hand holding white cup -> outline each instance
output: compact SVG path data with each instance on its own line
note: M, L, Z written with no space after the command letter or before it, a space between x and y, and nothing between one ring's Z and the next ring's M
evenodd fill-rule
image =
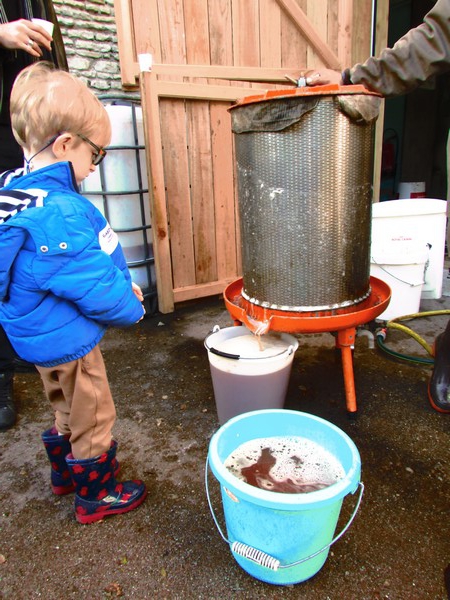
M39 26L43 28L51 37L53 36L54 24L51 22L43 19L37 18L32 18L31 20L34 24Z

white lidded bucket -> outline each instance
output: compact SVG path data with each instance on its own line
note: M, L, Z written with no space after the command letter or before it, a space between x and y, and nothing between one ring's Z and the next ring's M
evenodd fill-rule
M206 338L204 343L208 353L216 406L219 422L223 424L231 418L240 414L260 409L283 408L295 351L298 347L298 341L291 335L284 333L269 333L258 337L244 326L237 326L221 329L216 325L213 330Z
M412 244L401 247L402 253L398 248L396 253L392 254L392 248L384 251L372 252L371 257L371 274L389 285L391 289L391 300L386 310L378 316L376 320L390 320L403 315L419 313L422 289L424 282L425 267L427 260L427 253L425 249L417 250Z
M422 253L425 248L428 253L423 284L420 297L424 299L439 299L442 294L442 286L445 249L447 201L443 200L426 198L414 198L374 203L372 207L372 238L371 255L376 256L381 253L394 257L402 257L394 264L414 264L404 260L405 253L411 251L402 247L413 246L418 253ZM371 266L371 275L378 277L386 281L378 272L373 272ZM392 299L389 309L392 309ZM380 265L380 260L375 261Z

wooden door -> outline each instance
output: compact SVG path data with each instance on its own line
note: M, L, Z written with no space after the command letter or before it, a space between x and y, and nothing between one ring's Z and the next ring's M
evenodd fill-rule
M339 69L365 59L370 53L372 1L368 0L115 0L122 79L124 87L133 88L140 84L146 139L155 262L160 312L171 312L177 302L219 293L241 274L240 238L234 170L233 143L228 107L240 97L292 84L288 78L296 80L302 70L324 67ZM138 54L152 54L153 68L140 74ZM377 4L387 6L388 0Z

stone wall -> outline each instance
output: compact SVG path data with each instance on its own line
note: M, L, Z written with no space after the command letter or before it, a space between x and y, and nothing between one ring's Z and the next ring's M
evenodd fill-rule
M122 87L120 73L119 55L117 41L117 31L114 12L114 0L52 0L58 17L65 45L70 71L85 81L90 88L97 94L110 94L117 93L131 95L137 95L125 91Z

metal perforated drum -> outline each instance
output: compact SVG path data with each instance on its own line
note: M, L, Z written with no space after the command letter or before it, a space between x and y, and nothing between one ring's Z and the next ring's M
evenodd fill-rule
M366 93L362 86L323 86L279 92L244 99L230 109L235 142L243 264L243 296L252 303L268 308L293 311L325 310L349 306L365 299L370 293L369 281L374 122L378 114L379 97Z

